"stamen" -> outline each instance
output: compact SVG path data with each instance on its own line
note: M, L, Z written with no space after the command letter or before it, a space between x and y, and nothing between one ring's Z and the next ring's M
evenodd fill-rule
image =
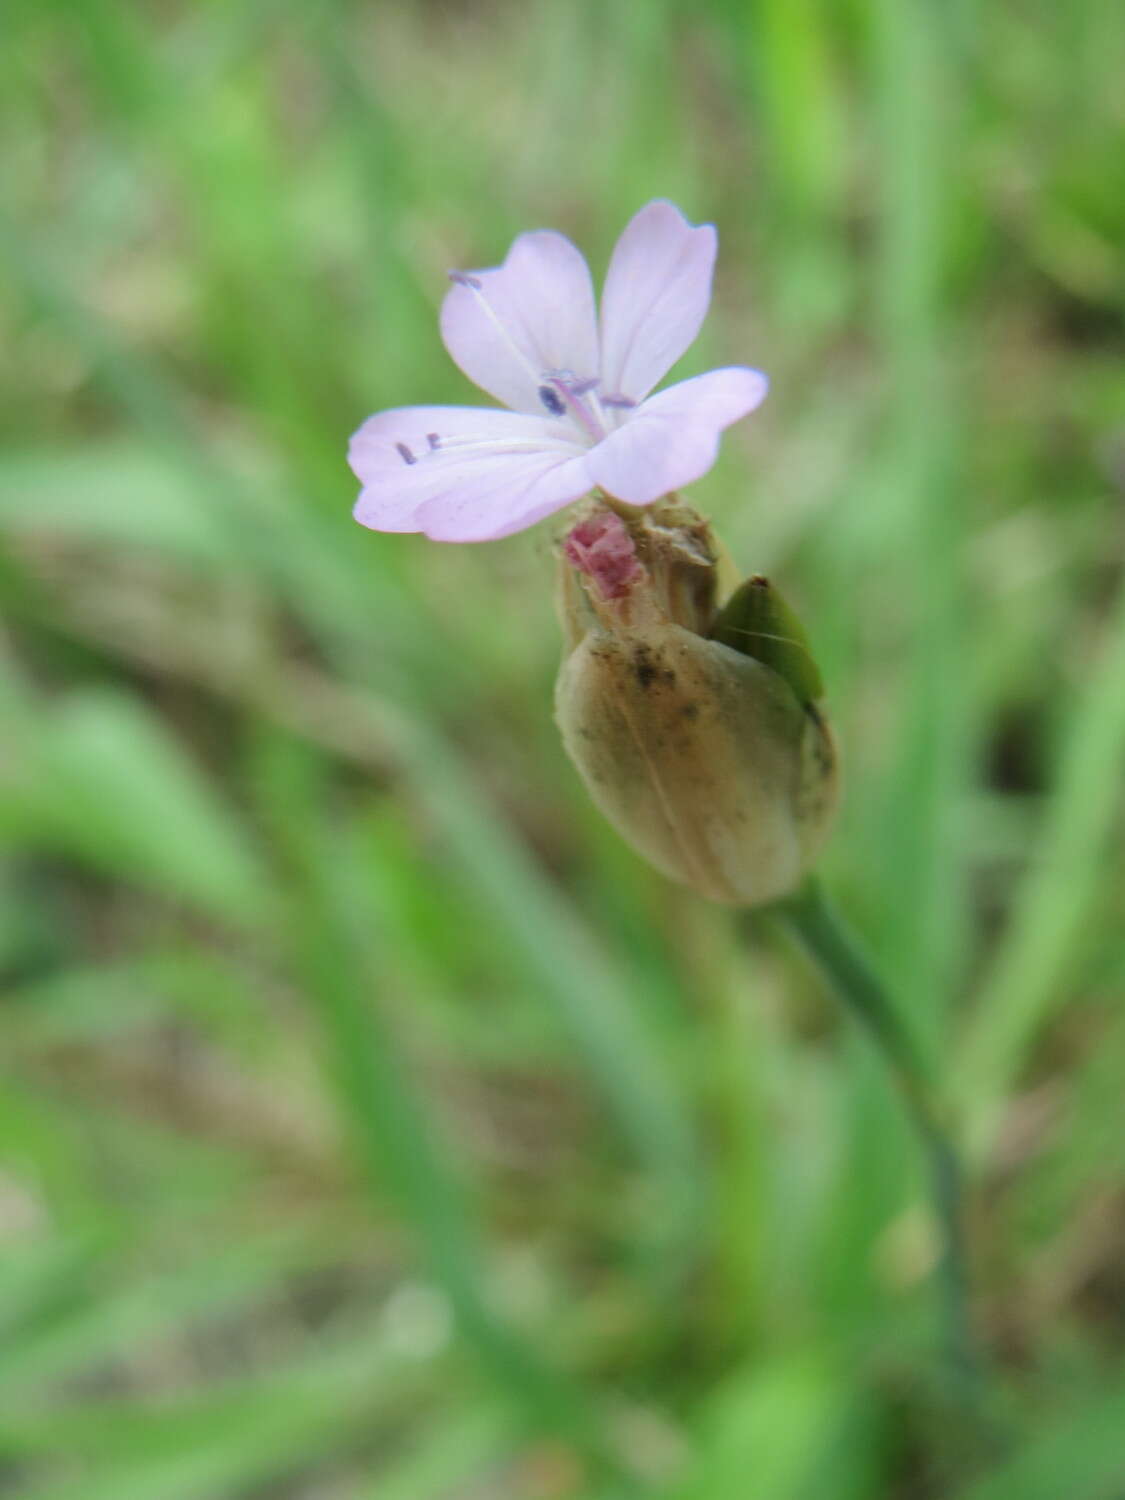
M601 395L599 399L604 406L623 409L631 409L636 407L637 403L634 399L619 394L617 395Z
M409 447L404 442L396 442L395 447L405 463L409 465L415 464L417 460Z
M547 411L554 416L564 416L566 409L565 402L555 389L546 384L540 386L538 392L539 397Z
M546 439L542 437L528 438L506 438L463 436L444 436L438 449L431 449L418 457L412 456L412 462L436 462L441 459L486 457L502 455L556 453L568 457L578 456L583 450L579 443L570 438Z
M430 451L437 451L441 445L441 440L439 434L435 433L429 433L426 435Z
M480 291L483 285L480 279L466 272L455 270L451 270L447 273L450 280L459 285L465 286L474 290Z

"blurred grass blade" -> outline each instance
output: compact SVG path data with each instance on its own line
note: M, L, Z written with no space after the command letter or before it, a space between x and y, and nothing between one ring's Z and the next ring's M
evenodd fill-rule
M308 1230L287 1234L280 1231L219 1247L207 1246L194 1263L181 1263L168 1273L137 1276L123 1285L113 1284L111 1245L92 1251L77 1265L74 1256L47 1262L36 1279L34 1265L28 1265L18 1283L23 1293L21 1307L0 1308L3 1344L0 1350L0 1386L9 1420L40 1410L49 1383L84 1374L89 1377L119 1361L124 1363L139 1345L173 1337L178 1325L189 1321L199 1331L208 1320L217 1326L276 1296L282 1277L315 1262L314 1244ZM5 1277L15 1278L22 1269L10 1261L0 1261Z
M347 515L336 528L317 523L282 477L260 484L232 471L185 413L174 385L118 336L117 331L81 303L48 254L24 244L0 212L0 254L36 312L65 335L88 362L95 376L173 469L190 478L196 500L227 545L230 565L263 574L293 602L334 655L352 635L357 619L376 629L381 597L372 598L360 553L338 543ZM385 580L387 593L395 589L392 580Z
M450 852L478 892L483 906L504 936L510 959L531 978L579 1045L587 1064L636 1151L672 1188L671 1212L678 1216L695 1197L694 1174L697 1159L691 1126L673 1082L641 1024L626 983L593 944L574 913L542 877L444 745L422 723L384 713L382 723L396 745L413 789L447 839Z
M886 921L880 938L892 984L903 996L921 1041L931 1058L939 1051L963 955L966 921L962 849L954 836L953 813L963 798L968 772L960 546L964 523L951 466L957 443L957 416L944 367L943 344L948 337L942 280L951 166L959 126L957 80L946 64L943 30L935 9L922 0L877 0L871 7L873 62L881 162L881 239L877 283L891 425L885 484L888 530L895 534L900 598L911 601L908 674L897 745L897 764L883 793L885 820L881 835Z
M869 1441L870 1413L862 1410L848 1382L823 1359L804 1351L769 1359L728 1379L710 1396L699 1427L696 1473L673 1491L674 1500L737 1500L752 1494L754 1500L799 1500L818 1495L831 1495L832 1500L866 1500L872 1494L870 1464L855 1460L856 1446Z
M398 1460L380 1469L377 1480L356 1492L355 1500L445 1500L456 1493L469 1493L475 1481L481 1481L483 1474L494 1472L514 1444L510 1420L494 1407L480 1406L457 1412L447 1419L426 1423L422 1439Z
M0 1416L0 1450L22 1459L63 1460L72 1477L23 1487L24 1500L171 1500L208 1500L241 1493L317 1461L325 1452L368 1436L381 1422L400 1420L417 1401L428 1374L425 1366L388 1352L375 1327L361 1325L339 1339L288 1361L277 1372L253 1379L216 1382L208 1391L165 1406L152 1401L102 1401L77 1410L30 1414L17 1422L10 1415Z
M460 1333L509 1400L533 1427L566 1436L605 1473L617 1470L596 1412L579 1386L556 1371L494 1305L488 1286L479 1232L462 1185L432 1131L372 986L379 968L364 910L361 870L340 840L318 825L309 764L279 748L262 767L273 783L273 798L289 808L304 807L306 814L290 823L285 836L297 881L291 923L296 959L323 1023L330 1072L364 1172L378 1195L388 1186L416 1231L433 1276L450 1303Z
M253 921L264 915L271 893L266 873L233 810L223 806L214 790L157 718L120 691L91 690L73 693L42 716L27 706L7 722L19 754L0 787L0 830L15 838L54 847L94 867L192 901L222 920Z
M1108 628L1104 652L1064 730L1056 774L1008 924L976 996L972 1018L951 1076L957 1100L969 1121L971 1143L978 1152L986 1149L1004 1098L1045 1021L1064 997L1063 990L1085 927L1098 909L1125 773L1125 593Z
M957 1500L1075 1500L1119 1500L1125 1492L1125 1379L1119 1371L1108 1383L1107 1387L1090 1396L1076 1411L1032 1427L1015 1456L984 1479L957 1492Z

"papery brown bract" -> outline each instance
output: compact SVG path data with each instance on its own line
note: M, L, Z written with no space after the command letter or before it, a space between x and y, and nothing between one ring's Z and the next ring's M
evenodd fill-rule
M779 899L797 888L824 844L838 800L837 754L832 734L819 704L803 704L784 677L752 656L708 637L719 604L729 591L729 575L707 521L688 508L668 499L643 512L629 513L596 501L571 534L581 528L587 548L600 527L610 534L623 527L635 549L638 566L626 585L606 595L595 573L575 565L575 547L565 545L560 562L560 608L567 646L556 689L556 714L564 743L597 806L623 837L665 874L717 903L753 906Z

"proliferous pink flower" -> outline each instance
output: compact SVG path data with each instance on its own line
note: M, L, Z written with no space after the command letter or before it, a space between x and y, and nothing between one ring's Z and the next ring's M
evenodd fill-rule
M659 199L640 210L626 227L612 254L598 320L589 268L578 249L557 231L534 231L517 237L502 267L469 273L455 272L441 312L441 330L448 352L466 375L510 410L454 407L403 407L370 417L352 438L348 461L364 486L353 513L364 526L387 532L422 532L436 540L464 542L499 538L527 527L596 488L626 504L643 506L703 475L715 463L720 432L762 403L769 383L760 371L743 367L719 369L681 382L653 396L649 393L696 338L709 304L718 236L712 225L691 226L673 204Z

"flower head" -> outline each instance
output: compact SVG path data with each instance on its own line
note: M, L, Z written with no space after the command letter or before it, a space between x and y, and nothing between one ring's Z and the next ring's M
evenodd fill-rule
M441 312L442 337L454 361L477 385L508 408L403 407L370 417L352 438L348 459L363 486L354 514L363 525L388 532L423 532L434 539L459 542L495 539L522 530L594 489L629 505L645 506L705 473L715 463L720 431L761 404L769 385L763 373L742 366L715 370L649 394L696 338L710 301L717 237L712 225L691 226L673 204L658 199L639 211L626 227L613 252L598 315L586 260L566 237L549 229L519 235L500 268L455 273Z

